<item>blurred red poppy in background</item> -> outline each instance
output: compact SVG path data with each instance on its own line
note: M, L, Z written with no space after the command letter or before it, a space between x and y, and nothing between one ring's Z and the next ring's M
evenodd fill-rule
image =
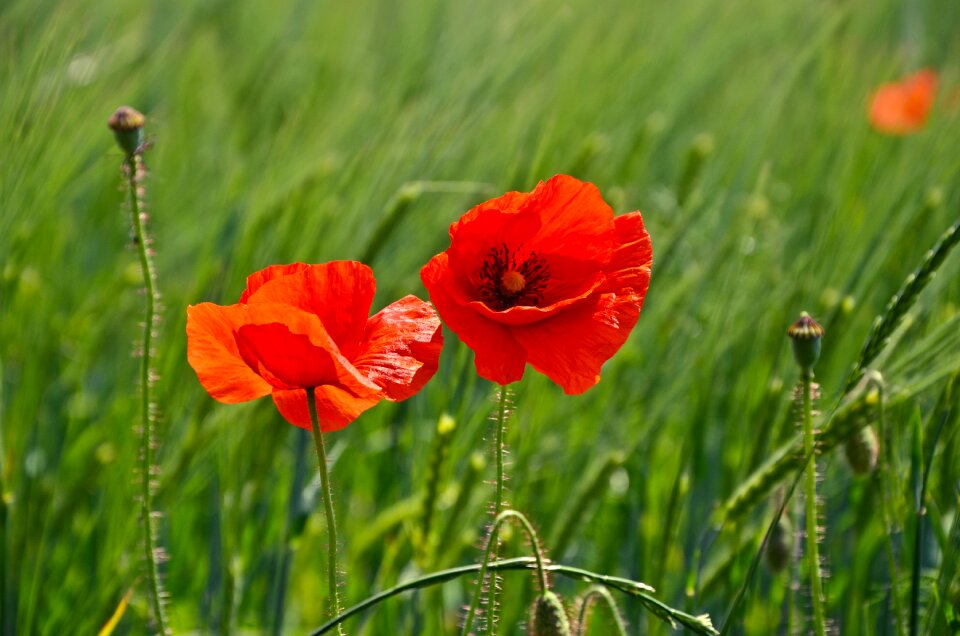
M502 385L521 379L527 362L559 384L567 394L579 394L598 383L601 365L622 346L639 316L649 282L652 254L650 239L639 211L616 217L595 186L566 175L557 175L528 193L512 192L474 207L450 227L451 246L433 258L421 269L421 277L445 323L475 352L478 374Z
M238 403L271 394L281 414L291 424L310 429L307 390L313 388L322 431L339 430L382 399L397 401L411 397L435 374L442 345L440 322L432 306L411 295L401 299L368 318L376 284L370 267L354 261L338 261L320 265L295 264L271 266L249 276L239 304L227 306L205 303L187 307L188 360L208 394L221 402Z
M904 135L915 132L923 127L933 106L939 77L933 70L925 69L908 76L899 82L881 85L872 96L869 111L869 119L872 126L878 131L893 135Z

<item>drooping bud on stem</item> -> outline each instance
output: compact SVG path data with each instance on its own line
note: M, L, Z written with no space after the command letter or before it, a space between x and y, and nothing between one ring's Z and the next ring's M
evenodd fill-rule
M120 106L113 114L108 121L108 126L113 130L118 144L128 157L136 154L142 143L142 131L145 121L144 115L138 111L128 106Z
M866 425L846 441L844 449L849 466L854 473L859 476L865 476L871 474L876 467L879 455L879 441L876 432L872 425Z
M812 376L813 367L819 358L821 349L821 340L825 330L806 312L802 312L800 318L788 328L787 334L792 339L794 356L805 376Z
M530 610L528 633L534 636L570 636L571 632L569 620L560 597L552 591L546 590L538 596Z

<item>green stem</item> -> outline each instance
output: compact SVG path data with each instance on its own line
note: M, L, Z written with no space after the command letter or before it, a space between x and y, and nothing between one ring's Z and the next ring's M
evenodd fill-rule
M605 587L595 585L588 590L582 597L577 623L577 631L576 636L586 636L587 623L589 616L590 607L596 599L602 600L607 607L612 617L617 636L626 636L626 628L613 597Z
M496 467L497 473L494 515L499 515L502 510L503 504L504 478L504 460L503 456L506 409L508 397L508 390L506 386L502 386L500 390L498 418L496 423L495 440Z
M825 636L825 625L820 568L818 545L816 486L816 467L815 440L812 417L812 387L813 373L809 370L804 372L802 381L803 397L803 425L804 453L807 459L805 470L805 504L807 555L813 610L814 629L817 636Z
M505 385L500 387L498 415L495 427L495 437L496 485L494 507L493 513L495 517L499 516L503 508L504 478L504 443L505 425L508 396L508 389ZM498 588L495 575L492 580L486 583L488 588L486 633L490 635L494 633L494 626L496 619ZM497 559L498 534L494 528L490 536L491 540L487 545L488 558ZM485 580L485 574L482 573L479 580L482 585Z
M327 602L328 615L332 617L341 613L341 608L338 589L337 542L336 524L324 440L319 424L315 400L315 392L313 388L306 392L312 432L316 447L326 519L328 534L328 580L329 594ZM337 629L339 636L343 635L342 627L338 624Z
M141 519L143 530L143 543L151 605L158 631L162 634L169 633L163 606L157 554L157 542L153 520L151 479L153 468L154 431L151 413L151 387L150 368L153 352L153 340L157 301L155 285L155 271L147 244L138 192L137 174L140 162L138 154L130 154L125 161L130 195L131 220L135 236L135 242L138 250L145 292L145 313L142 340L142 351L140 372L142 441L140 462L141 482Z
M575 580L599 584L625 593L638 599L643 606L664 622L672 626L676 623L698 634L717 635L707 615L695 616L668 606L652 596L653 588L643 583L617 577L600 574L578 568L556 564L544 564L544 570ZM472 564L435 572L403 583L367 598L311 632L309 636L320 636L347 619L401 593L442 583L478 572L481 568L481 564ZM534 569L538 566L535 557L520 557L488 563L487 567L489 571L528 570Z
M497 515L489 530L482 560L480 566L478 581L483 582L488 574L488 563L494 558L493 554L498 540L499 527L508 519L516 519L522 524L534 549L535 561L537 567L538 579L541 595L549 589L542 551L537 535L532 525L522 513L514 510L506 510ZM474 613L478 607L482 585L478 584L475 589L461 633L464 636L468 635L472 626Z

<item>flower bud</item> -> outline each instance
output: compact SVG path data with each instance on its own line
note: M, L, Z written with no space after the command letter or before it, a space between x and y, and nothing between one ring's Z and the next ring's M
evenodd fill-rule
M788 328L787 334L792 339L794 356L805 375L812 375L812 370L820 355L821 347L821 339L824 333L822 326L815 321L807 312L802 312L800 318Z
M877 464L879 452L879 443L877 435L873 427L868 425L863 427L847 440L844 446L845 455L852 471L859 476L866 476L873 472Z
M571 636L570 623L561 599L554 592L547 590L538 597L531 608L528 632L532 636Z
M128 156L134 155L142 142L142 131L145 121L144 115L138 111L128 106L120 106L113 114L108 121L108 125L114 132L117 142Z

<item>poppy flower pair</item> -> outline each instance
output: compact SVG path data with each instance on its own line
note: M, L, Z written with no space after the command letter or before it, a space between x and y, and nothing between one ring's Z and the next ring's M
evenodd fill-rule
M433 258L421 269L421 277L443 321L474 351L478 374L504 386L520 379L529 364L552 379L569 394L581 393L598 383L601 365L621 347L638 319L650 279L652 247L639 211L616 217L594 185L559 174L527 193L512 192L474 207L450 227L451 248ZM319 265L296 264L271 267L251 275L238 304L224 307L208 303L188 307L188 358L205 389L222 402L241 402L271 394L283 417L297 426L310 427L306 389L314 389L322 431L339 430L381 399L402 400L415 394L435 373L442 344L439 318L429 305L411 295L394 303L367 319L376 284L369 268L359 263L342 261Z

